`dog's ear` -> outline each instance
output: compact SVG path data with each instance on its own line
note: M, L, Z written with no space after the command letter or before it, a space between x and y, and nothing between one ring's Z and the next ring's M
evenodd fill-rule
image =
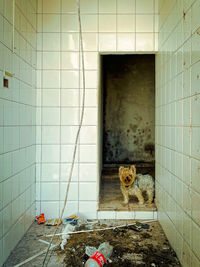
M121 174L124 169L123 165L122 167L121 165L119 169L119 174Z
M130 168L131 172L133 176L136 176L136 168L133 164Z

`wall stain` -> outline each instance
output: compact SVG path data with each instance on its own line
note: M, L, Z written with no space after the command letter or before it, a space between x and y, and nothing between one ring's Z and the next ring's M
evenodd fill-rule
M107 55L103 57L103 78L104 82L103 95L104 100L103 111L103 164L114 163L128 163L140 161L149 162L153 162L155 159L154 151L155 139L155 55Z

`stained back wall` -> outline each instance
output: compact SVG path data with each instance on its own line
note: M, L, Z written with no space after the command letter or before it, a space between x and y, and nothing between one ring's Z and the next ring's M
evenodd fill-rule
M155 114L155 56L150 54L145 55L141 55L104 55L102 63L103 65L103 84L104 96L103 119L103 160L104 164L126 163L141 162L154 162Z

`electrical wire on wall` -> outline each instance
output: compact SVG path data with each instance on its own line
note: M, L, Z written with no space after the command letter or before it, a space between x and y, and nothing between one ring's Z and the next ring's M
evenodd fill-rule
M66 207L69 191L71 181L74 167L76 154L78 145L78 141L80 133L81 128L83 123L84 114L85 104L85 77L84 58L83 48L82 29L81 23L80 8L80 0L77 0L78 18L79 26L80 46L81 57L82 65L82 70L83 88L82 107L80 120L76 136L74 149L70 172L66 190L66 192L63 207L60 216L59 220L60 222L63 216L64 212L64 211ZM45 266L45 263L50 249L55 236L58 229L58 225L60 224L57 224L56 228L48 247L44 258L42 266ZM47 267L48 263L48 261L46 265Z

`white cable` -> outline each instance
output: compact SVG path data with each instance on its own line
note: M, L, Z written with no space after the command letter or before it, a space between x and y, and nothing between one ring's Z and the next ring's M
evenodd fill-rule
M75 160L78 143L80 132L83 122L84 115L85 101L85 78L84 59L83 48L82 29L81 25L80 6L80 0L77 0L78 13L79 27L80 45L82 63L83 85L83 91L82 104L82 108L80 122L78 128L78 130L76 136L74 149L71 167L68 181L67 186L64 202L62 210L59 219L61 220L66 206L69 192L70 185L72 177ZM48 253L52 243L57 231L58 227L58 225L57 225L54 233L50 242L46 253L43 262L42 266L44 266Z

